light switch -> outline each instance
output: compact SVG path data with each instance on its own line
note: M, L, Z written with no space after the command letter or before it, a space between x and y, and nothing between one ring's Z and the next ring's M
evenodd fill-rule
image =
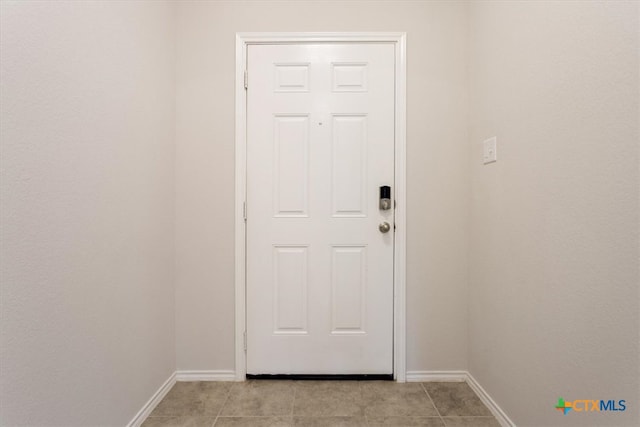
M498 161L497 160L497 154L496 149L497 141L495 136L484 141L483 146L483 163L486 164Z

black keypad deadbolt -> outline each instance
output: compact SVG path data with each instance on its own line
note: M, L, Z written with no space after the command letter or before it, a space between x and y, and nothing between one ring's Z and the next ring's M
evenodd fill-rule
M387 210L391 209L391 190L390 186L381 186L380 189L380 196L379 209L382 210Z

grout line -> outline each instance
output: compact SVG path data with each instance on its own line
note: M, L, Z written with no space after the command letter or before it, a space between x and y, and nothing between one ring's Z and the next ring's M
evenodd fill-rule
M295 406L295 400L296 400L298 384L294 381L292 381L293 387L294 389L292 402L291 409L291 421L293 425L294 410Z
M213 425L210 427L215 427L222 411L224 407L229 399L229 397L233 388L237 383L232 383L232 385L230 386L224 401L219 410L216 416Z
M435 403L430 395L426 389L423 382L420 382L420 384L423 390L427 395L432 404L436 411L443 425L446 426L446 424Z

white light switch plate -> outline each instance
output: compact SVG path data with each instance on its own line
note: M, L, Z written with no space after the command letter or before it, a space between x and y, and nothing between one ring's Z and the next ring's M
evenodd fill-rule
M497 161L497 154L496 149L497 141L495 136L484 141L483 146L483 163L485 164L492 163Z

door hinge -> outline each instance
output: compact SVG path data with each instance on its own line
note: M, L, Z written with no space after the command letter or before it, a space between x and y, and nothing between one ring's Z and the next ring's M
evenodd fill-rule
M247 220L247 209L246 202L247 201L243 202L243 218L246 223Z
M244 344L244 350L246 353L247 349L247 334L245 330L243 334Z
M244 72L244 87L246 91L248 88L248 73L246 69Z

